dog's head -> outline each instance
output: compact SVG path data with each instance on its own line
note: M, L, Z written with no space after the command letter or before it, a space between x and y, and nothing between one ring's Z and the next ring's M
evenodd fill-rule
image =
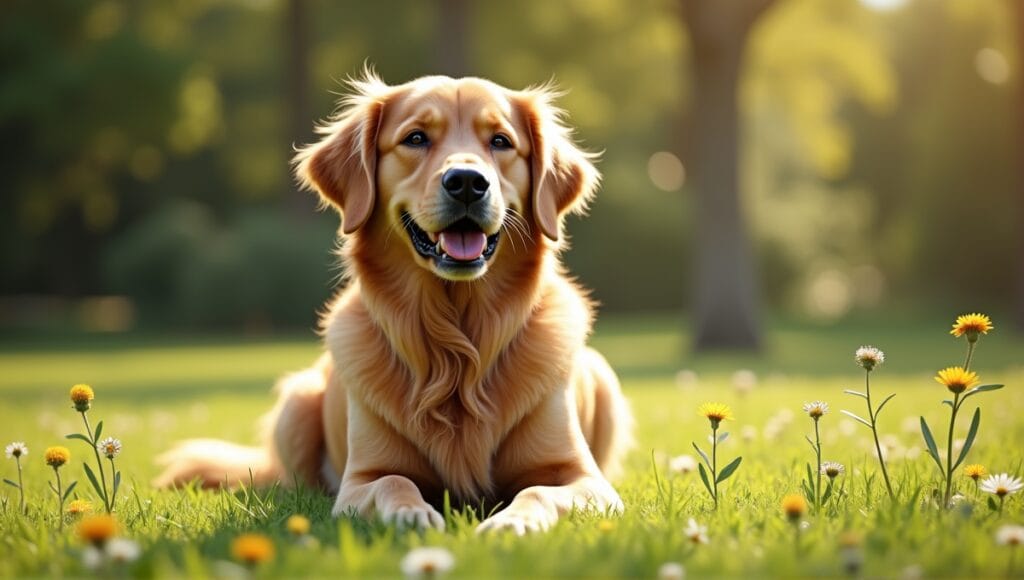
M343 101L341 113L319 129L324 139L299 151L295 159L298 178L341 212L344 235L364 235L367 228L376 229L376 239L405 239L409 255L416 263L446 280L473 280L483 275L497 255L514 251L515 242L502 240L511 232L523 236L524 244L559 244L564 214L584 207L597 184L598 174L588 154L575 147L557 109L552 104L553 92L543 89L512 91L480 78L425 77L402 85L388 86L369 72L362 80L352 81L353 94Z

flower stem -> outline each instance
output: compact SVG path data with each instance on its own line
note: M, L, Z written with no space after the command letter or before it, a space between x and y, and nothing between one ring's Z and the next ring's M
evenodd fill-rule
M86 436L89 440L96 459L101 481L101 496L107 513L111 513L111 505L108 496L106 487L105 474L96 441L93 436L93 432L89 423L86 412L82 411L81 414L86 427Z
M108 457L111 466L112 482L111 486L110 505L112 509L115 505L115 503L117 490L115 486L116 478L116 470L113 457Z
M814 420L815 431L815 435L817 467L817 481L815 489L815 501L816 511L820 512L821 506L821 449L819 429L819 421L816 417Z
M63 513L63 492L61 479L59 473L59 468L54 467L57 485L56 486L56 490L58 502L58 512L57 512L59 524L59 528L63 529L64 520Z
M20 463L20 456L15 457L18 473L18 478L20 501L20 509L23 515L27 513L26 508L23 485L22 467Z
M998 513L1001 518L1003 511L1003 507L1005 499L1005 495L999 495L999 501L1000 499Z
M713 488L713 497L716 511L718 506L717 481L717 426L712 426L712 457L711 476Z
M960 402L960 393L954 393L954 400L951 409L951 417L947 441L946 485L945 489L943 506L948 508L951 496L953 469L952 459L953 449L953 435L955 422Z
M968 371L971 363L976 343L968 341L968 350L965 362L963 367L965 371Z
M877 417L874 412L871 401L870 388L870 370L866 370L865 381L865 391L870 422L877 454L883 476L890 499L895 502L895 495L887 471L878 436L876 422Z

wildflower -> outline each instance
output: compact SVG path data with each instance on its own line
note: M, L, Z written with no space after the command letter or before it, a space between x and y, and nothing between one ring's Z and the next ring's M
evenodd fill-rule
M661 565L658 570L657 575L658 580L684 580L686 576L686 571L682 564L675 562L668 562Z
M122 448L121 442L117 439L112 437L108 437L97 444L96 447L98 451L109 459L114 459L120 452Z
M1024 545L1024 526L1014 525L1003 525L996 531L996 542L1000 545L1006 545L1014 547Z
M44 453L44 458L47 464L55 469L60 467L67 463L70 459L70 452L66 447L60 446L54 446L46 449Z
M289 517L286 521L285 526L288 532L296 536L302 536L309 533L311 525L310 520L302 515L296 514Z
M977 341L980 334L986 334L994 328L989 317L986 315L978 313L959 315L950 332L950 334L958 338L966 334L968 341L972 343Z
M855 532L849 531L840 535L839 540L839 549L845 570L849 574L855 576L859 573L864 561L863 554L861 547L861 536Z
M454 568L455 560L451 552L444 548L438 547L420 547L413 549L401 560L400 567L403 574L408 578L429 578L442 576Z
M234 558L248 565L253 566L272 560L275 554L275 549L272 541L265 535L254 533L247 533L239 536L232 541L231 546L231 552Z
M66 514L73 516L79 516L92 513L93 507L91 503L87 500L76 499L76 500L71 501L66 509Z
M94 391L89 385L83 384L75 384L70 391L70 397L76 410L81 413L88 411L91 406L91 402L94 398Z
M939 371L935 379L935 381L947 387L949 391L955 394L960 394L970 387L975 385L978 381L977 373L971 371L967 371L962 367L957 366L947 368Z
M120 564L132 562L138 559L141 554L141 548L137 542L123 538L114 538L107 543L106 548L106 553L111 561Z
M613 521L606 519L602 519L598 524L598 530L605 533L613 531L615 527L615 525Z
M862 346L855 351L855 359L858 364L867 371L871 371L877 366L881 365L885 360L884 352L872 346Z
M727 405L720 403L704 403L699 408L699 413L709 419L713 429L717 429L721 421L734 419L731 409Z
M703 525L698 524L694 518L688 518L687 526L683 529L684 533L691 543L698 545L703 544L707 544L709 540L707 533L707 527Z
M28 449L24 442L13 442L5 447L5 452L8 459L16 459L28 455Z
M972 479L977 483L979 479L987 474L987 470L983 465L979 464L969 464L964 469L964 475Z
M980 490L994 494L1001 498L1007 495L1011 495L1019 491L1024 487L1024 483L1018 478L1012 477L1005 473L997 475L991 475L980 483Z
M757 377L755 373L748 369L741 369L734 372L732 376L732 382L733 386L739 395L744 395L750 392L757 384Z
M789 520L794 523L800 519L807 511L807 503L802 495L794 494L788 494L782 500L782 510Z
M826 461L821 464L820 473L827 476L830 480L834 480L837 476L842 475L845 471L845 467L841 463L830 461Z
M669 460L669 470L672 472L684 475L691 473L697 469L697 463L695 458L690 455L680 455Z
M109 539L115 536L118 527L117 522L114 517L107 514L84 517L77 526L76 531L79 537L89 543L97 547L103 547Z
M820 401L813 402L803 404L803 409L810 417L816 421L820 419L823 415L828 413L829 409L828 403Z
M98 571L103 564L105 559L103 552L94 546L91 545L86 547L82 554L82 563L85 568L92 571Z

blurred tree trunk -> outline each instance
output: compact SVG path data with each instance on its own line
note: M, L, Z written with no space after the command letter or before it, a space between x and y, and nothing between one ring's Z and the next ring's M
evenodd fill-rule
M467 56L468 44L467 25L470 20L471 3L461 0L437 0L437 20L436 39L437 73L457 78L469 74L467 67L468 60Z
M739 186L739 135L738 88L746 43L753 25L776 0L681 0L683 16L690 35L693 54L693 100L691 110L689 157L687 167L692 178L696 195L694 297L692 310L696 349L740 348L757 349L761 342L757 275L749 235L742 213Z
M284 31L286 48L285 71L285 79L287 94L284 105L287 109L285 116L286 121L286 143L298 145L308 143L313 137L313 117L310 110L309 89L309 28L307 0L287 0ZM290 180L287 194L286 205L290 214L296 219L308 222L314 216L317 205L316 197L299 189Z
M1017 216L1016 265L1017 273L1015 316L1015 321L1018 331L1024 333L1024 163L1017 162L1018 176L1017 185L1019 192L1015 199L1017 205L1015 209ZM1018 71L1024 63L1024 1L1018 0L1009 0L1013 7L1013 16L1015 23ZM1016 143L1018 158L1024 154L1024 79L1019 72L1016 79L1017 100L1017 139Z

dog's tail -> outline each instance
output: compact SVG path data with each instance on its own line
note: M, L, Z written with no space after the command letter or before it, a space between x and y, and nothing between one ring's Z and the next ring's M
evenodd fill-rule
M153 483L158 488L183 486L196 479L203 488L225 487L232 488L242 485L267 486L279 480L283 472L278 462L272 460L267 449L260 447L249 447L215 439L193 439L180 442L177 446L159 457L156 461L166 467L163 472Z

